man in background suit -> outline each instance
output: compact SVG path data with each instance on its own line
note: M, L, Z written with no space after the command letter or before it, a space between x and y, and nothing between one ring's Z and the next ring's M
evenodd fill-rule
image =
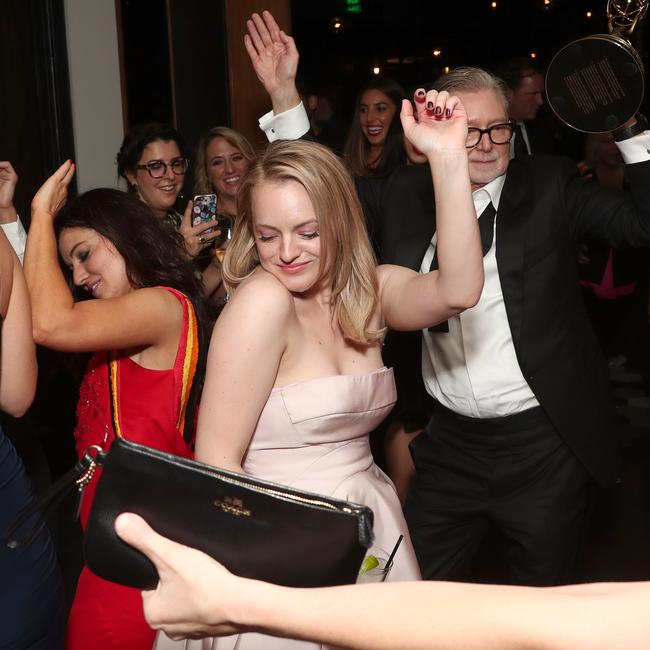
M567 155L577 162L582 159L584 138L581 134L563 125L546 106L545 84L543 74L528 57L516 57L505 61L497 67L496 76L503 80L507 86L508 108L509 117L514 123L515 134L511 144L511 157L519 157L532 154L558 154Z
M406 502L406 517L425 578L460 579L468 577L472 561L490 526L504 534L510 582L543 586L567 582L572 578L594 483L607 486L617 482L619 466L612 401L604 363L584 309L578 288L576 242L586 239L608 241L616 245L650 246L650 133L636 135L619 145L626 160L631 194L612 193L581 177L568 159L531 156L510 160L506 91L499 79L480 69L464 68L443 77L437 88L460 96L469 118L468 149L475 204L484 241L486 286L478 304L435 330L422 333L423 381L438 404L426 429L411 445L416 471ZM378 234L382 260L426 271L435 263L435 224L431 223L432 190L421 170L404 167L379 186L370 182L359 184L362 200Z
M548 143L548 138L542 138L538 132L543 125L536 121L540 108L545 104L545 91L543 75L531 64L530 59L523 57L517 57L504 62L497 68L496 75L507 84L508 112L510 119L514 122L515 134L513 141L513 158L534 153L555 153L552 149L552 141Z

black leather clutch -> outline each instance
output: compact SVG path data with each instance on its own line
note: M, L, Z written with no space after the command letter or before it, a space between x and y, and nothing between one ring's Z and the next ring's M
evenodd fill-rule
M156 570L148 558L118 538L114 531L114 519L124 511L138 513L159 533L178 542L198 549L210 555L235 574L288 586L304 587L329 586L355 582L366 550L372 543L373 513L368 507L293 489L189 460L117 438L107 454L101 454L97 461L104 468L94 498L84 542L85 563L96 575L111 581L143 589L154 588L158 581Z

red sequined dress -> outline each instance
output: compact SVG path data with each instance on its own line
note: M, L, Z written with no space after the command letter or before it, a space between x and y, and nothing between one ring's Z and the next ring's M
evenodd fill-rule
M194 373L198 348L197 326L193 308L187 298L178 291L163 287L176 295L183 307L184 317L178 349L173 368L166 370L153 370L142 367L126 356L116 353L117 364L116 383L120 426L125 439L189 458L191 452L183 437L185 410ZM150 650L156 634L145 622L140 591L103 580L84 567L80 576L66 631L66 650ZM96 352L90 360L81 386L77 409L76 448L80 458L89 445L98 445L107 450L115 437L111 421L108 352ZM92 481L85 489L80 512L81 525L85 531L98 478L102 471L98 469Z

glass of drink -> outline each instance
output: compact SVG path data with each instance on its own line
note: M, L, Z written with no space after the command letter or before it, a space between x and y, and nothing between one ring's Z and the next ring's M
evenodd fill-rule
M386 551L378 547L372 546L368 550L361 566L357 580L357 584L363 583L380 582L384 582L392 566L392 562L388 564L389 555Z
M222 233L215 239L215 255L222 264L226 249L232 237L233 227L233 223L231 218L226 216L219 216L217 220L217 227Z

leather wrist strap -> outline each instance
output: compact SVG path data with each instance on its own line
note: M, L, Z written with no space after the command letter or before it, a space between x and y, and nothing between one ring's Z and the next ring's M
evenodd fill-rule
M39 531L44 524L48 513L52 510L75 489L81 494L86 485L91 481L97 466L103 466L107 455L99 446L91 445L85 451L84 455L76 464L40 495L18 513L7 529L2 534L2 542L9 548L13 549L26 546Z
M626 140L635 136L650 128L647 118L642 114L637 112L635 115L636 123L626 128L619 130L613 132L613 137L616 142L620 142Z

